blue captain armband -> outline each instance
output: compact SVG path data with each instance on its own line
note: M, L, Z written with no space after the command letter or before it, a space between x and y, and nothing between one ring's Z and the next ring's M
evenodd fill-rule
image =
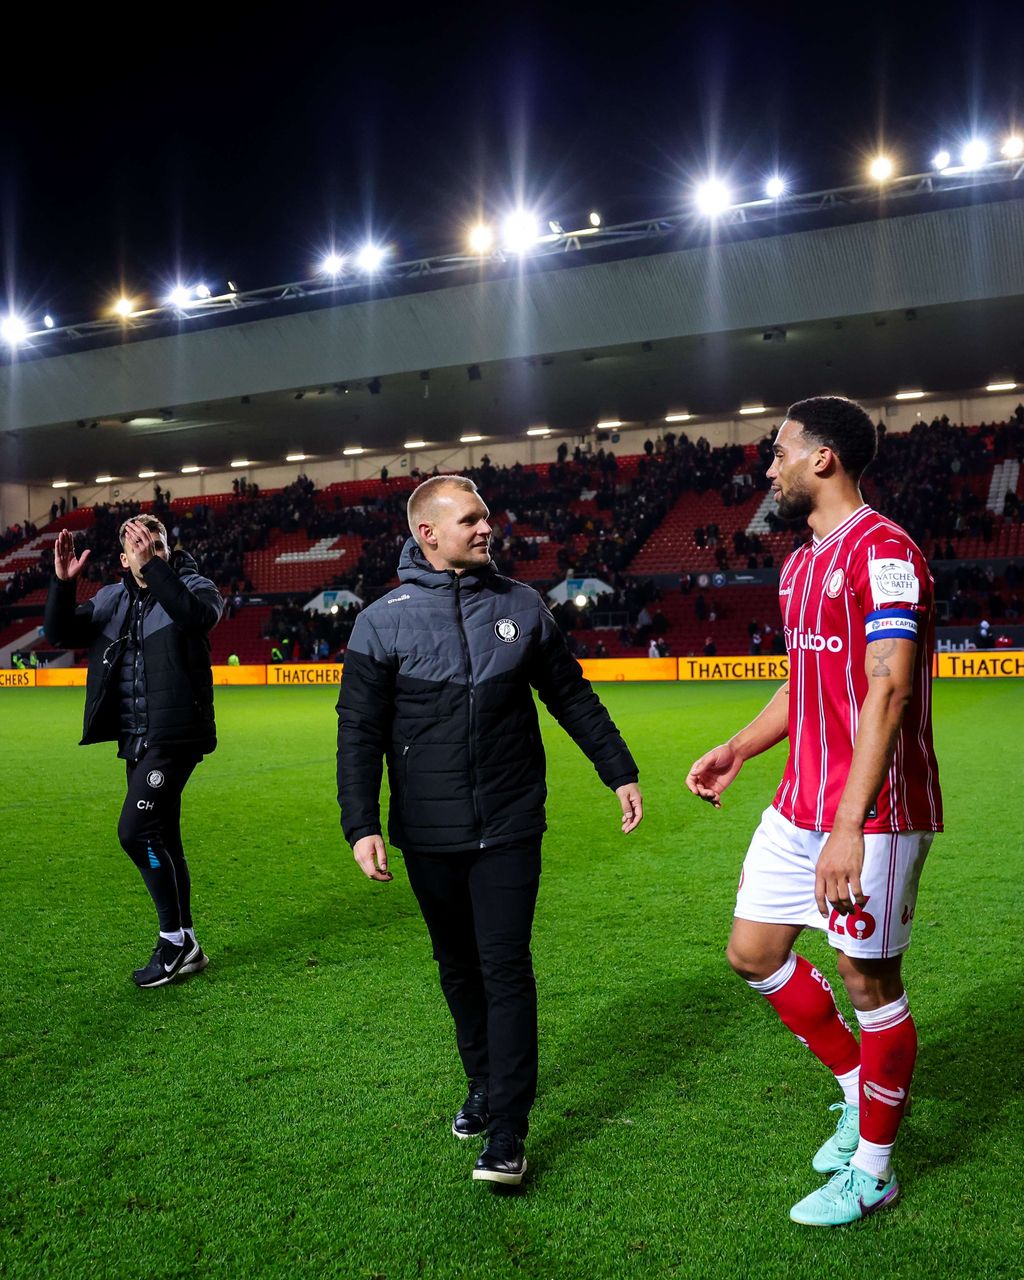
M919 623L916 611L905 608L891 608L871 612L866 616L865 623L866 639L868 643L882 639L907 639L917 642Z

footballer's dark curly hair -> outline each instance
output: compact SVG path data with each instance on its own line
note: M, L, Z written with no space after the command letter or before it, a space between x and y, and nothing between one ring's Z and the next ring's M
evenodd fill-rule
M854 481L858 481L875 456L877 449L877 435L875 426L867 412L856 402L839 396L817 396L797 402L788 409L787 417L801 424L805 435L830 448L837 456L844 470Z

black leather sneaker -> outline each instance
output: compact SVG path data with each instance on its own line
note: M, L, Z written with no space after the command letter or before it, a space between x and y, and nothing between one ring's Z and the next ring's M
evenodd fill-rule
M507 1130L496 1130L490 1134L485 1148L475 1163L472 1176L474 1180L484 1180L509 1185L520 1185L527 1167L524 1142L517 1134Z
M452 1125L452 1133L458 1138L463 1140L479 1136L486 1132L489 1120L488 1109L488 1090L486 1081L470 1080L467 1097L454 1118Z

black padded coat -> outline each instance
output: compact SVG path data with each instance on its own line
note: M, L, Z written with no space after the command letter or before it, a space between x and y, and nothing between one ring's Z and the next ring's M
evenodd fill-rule
M390 786L388 837L396 847L418 851L461 851L509 843L545 830L545 762L533 690L594 765L602 781L611 789L638 780L637 767L619 732L571 654L542 597L533 588L498 574L493 567L461 574L433 569L411 537L403 548L399 568L400 584L358 616L346 653L338 703L338 793L344 835L350 844L381 831L379 796L385 758Z
M197 573L194 559L181 552L174 559L174 567L158 556L150 560L141 571L153 598L142 618L142 655L145 673L146 745L171 745L191 748L205 755L216 747L209 632L222 615L223 600L215 584ZM138 588L126 581L105 586L91 599L75 606L76 582L52 579L46 607L43 627L48 641L58 647L88 650L88 668L82 745L118 739L122 734L120 666L128 641L129 613Z

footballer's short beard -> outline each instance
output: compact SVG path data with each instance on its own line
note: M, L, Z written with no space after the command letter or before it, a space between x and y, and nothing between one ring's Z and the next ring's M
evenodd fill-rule
M780 493L777 509L778 516L788 522L795 523L805 521L813 511L813 501L808 487L792 487L787 493Z

